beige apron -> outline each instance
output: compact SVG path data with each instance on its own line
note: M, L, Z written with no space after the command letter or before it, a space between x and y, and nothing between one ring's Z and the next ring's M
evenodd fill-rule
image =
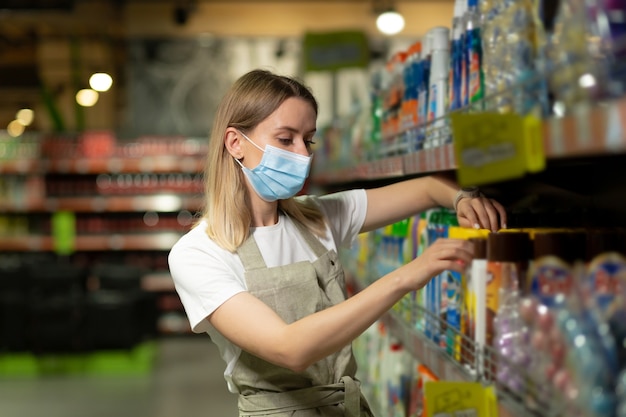
M274 365L242 350L232 375L232 380L240 392L238 404L240 417L255 416L290 417L369 417L373 416L366 401L361 394L358 382L354 378L357 366L349 344L338 352L318 361L303 372L296 372ZM267 268L255 240L252 236L237 250L244 267L248 291L271 307L285 322L290 323L345 300L345 279L336 251L329 251L302 225L296 221L296 226L317 257L313 263L305 261L279 267Z

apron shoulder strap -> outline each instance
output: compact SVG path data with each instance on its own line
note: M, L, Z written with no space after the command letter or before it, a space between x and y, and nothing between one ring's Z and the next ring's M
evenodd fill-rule
M305 225L298 221L294 219L292 219L294 223L298 229L301 235L309 246L312 249L316 256L318 258L328 251L328 250L319 240Z
M266 268L266 264L263 258L256 242L252 234L251 234L242 245L237 249L237 253L239 256L246 271L255 269L259 269Z

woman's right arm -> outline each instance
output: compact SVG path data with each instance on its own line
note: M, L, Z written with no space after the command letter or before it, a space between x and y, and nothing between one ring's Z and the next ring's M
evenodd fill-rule
M445 270L463 271L472 258L471 245L467 241L451 239L439 239L427 249L417 258L379 279L357 294L338 304L289 324L285 322L270 308L247 291L235 295L226 301L209 316L208 320L223 336L242 349L274 364L297 371L302 371L315 362L339 350L350 343L376 321L408 292L422 287L433 277Z

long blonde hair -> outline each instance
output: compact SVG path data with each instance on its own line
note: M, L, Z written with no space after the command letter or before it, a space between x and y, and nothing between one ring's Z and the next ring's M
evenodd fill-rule
M201 219L207 222L206 234L224 249L234 252L248 238L252 217L247 188L242 170L225 147L224 137L227 127L233 127L244 132L250 131L270 115L287 99L293 97L301 98L310 103L317 116L318 108L317 101L307 87L293 78L277 75L265 70L253 70L239 78L224 97L217 110L210 136L205 171L205 201ZM313 204L299 201L289 198L278 202L279 209L289 216L302 223L314 233L320 236L326 232L322 213Z

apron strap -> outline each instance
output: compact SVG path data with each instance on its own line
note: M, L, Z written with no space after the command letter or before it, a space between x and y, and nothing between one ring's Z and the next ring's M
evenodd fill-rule
M361 393L358 383L349 376L343 376L340 383L317 386L298 390L273 393L264 393L244 396L240 395L238 401L238 405L241 415L248 416L263 416L299 410L311 409L344 403L346 417L360 417Z
M340 380L344 382L345 390L345 399L344 403L345 407L345 413L346 417L359 417L361 408L360 401L361 394L359 386L354 379L349 376L345 376Z
M252 234L246 239L246 241L236 250L244 267L244 270L247 271L257 269L261 269L266 268L266 264L263 258L254 238Z
M325 254L328 250L310 230L306 228L303 224L293 218L294 223L300 232L301 235L305 240L309 246L314 252L318 258Z

